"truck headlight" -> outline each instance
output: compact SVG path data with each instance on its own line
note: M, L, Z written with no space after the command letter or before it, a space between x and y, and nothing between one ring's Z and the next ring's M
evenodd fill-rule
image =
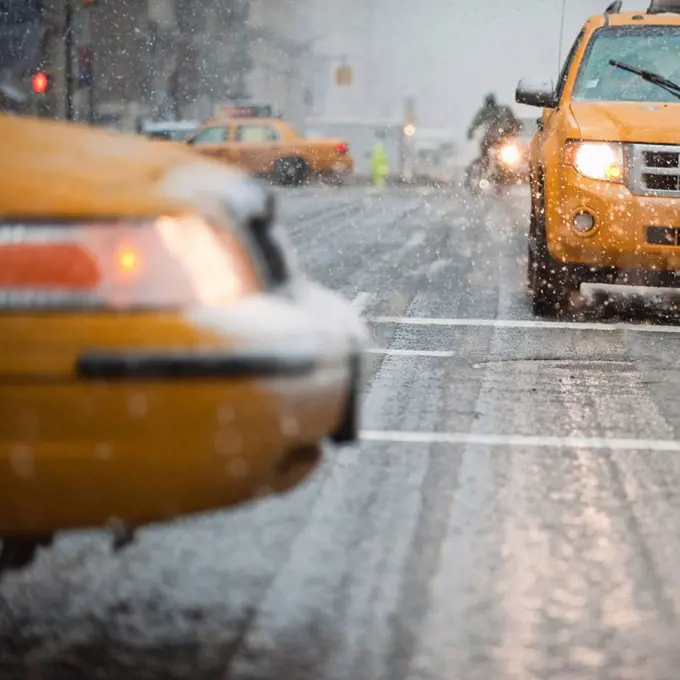
M572 141L566 142L564 159L565 165L573 166L581 175L587 178L618 183L624 182L624 158L623 145L616 143L581 141Z

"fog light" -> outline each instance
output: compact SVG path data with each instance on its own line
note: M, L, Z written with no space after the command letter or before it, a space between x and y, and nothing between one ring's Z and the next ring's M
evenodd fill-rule
M575 215L573 219L573 224L575 229L581 233L585 233L593 229L595 222L594 217L590 214L586 212L580 212Z

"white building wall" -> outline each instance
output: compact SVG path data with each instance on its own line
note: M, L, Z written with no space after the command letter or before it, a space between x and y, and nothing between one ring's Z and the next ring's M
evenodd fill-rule
M249 77L248 84L253 98L274 102L283 112L285 117L293 123L301 122L305 114L304 91L307 86L305 63L309 60L309 45L306 50L304 42L309 39L304 30L304 22L305 14L308 10L308 0L251 0L251 8L249 25L255 37L251 43L251 55L253 59L253 69Z

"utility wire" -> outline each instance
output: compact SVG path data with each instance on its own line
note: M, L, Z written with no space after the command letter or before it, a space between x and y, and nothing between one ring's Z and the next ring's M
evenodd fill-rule
M557 74L558 80L561 73L562 67L562 54L564 34L565 19L566 9L566 0L562 0L562 9L560 31L559 43L558 54L558 67Z

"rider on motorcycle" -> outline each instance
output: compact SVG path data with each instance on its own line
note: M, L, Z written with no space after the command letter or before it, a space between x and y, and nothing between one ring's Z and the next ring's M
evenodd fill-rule
M506 138L517 134L521 129L521 121L516 118L511 108L506 105L499 105L494 94L490 93L485 98L484 104L475 115L467 132L468 139L472 139L476 130L480 127L486 127L480 144L481 161L486 165L488 161L488 153L490 149L498 145Z

